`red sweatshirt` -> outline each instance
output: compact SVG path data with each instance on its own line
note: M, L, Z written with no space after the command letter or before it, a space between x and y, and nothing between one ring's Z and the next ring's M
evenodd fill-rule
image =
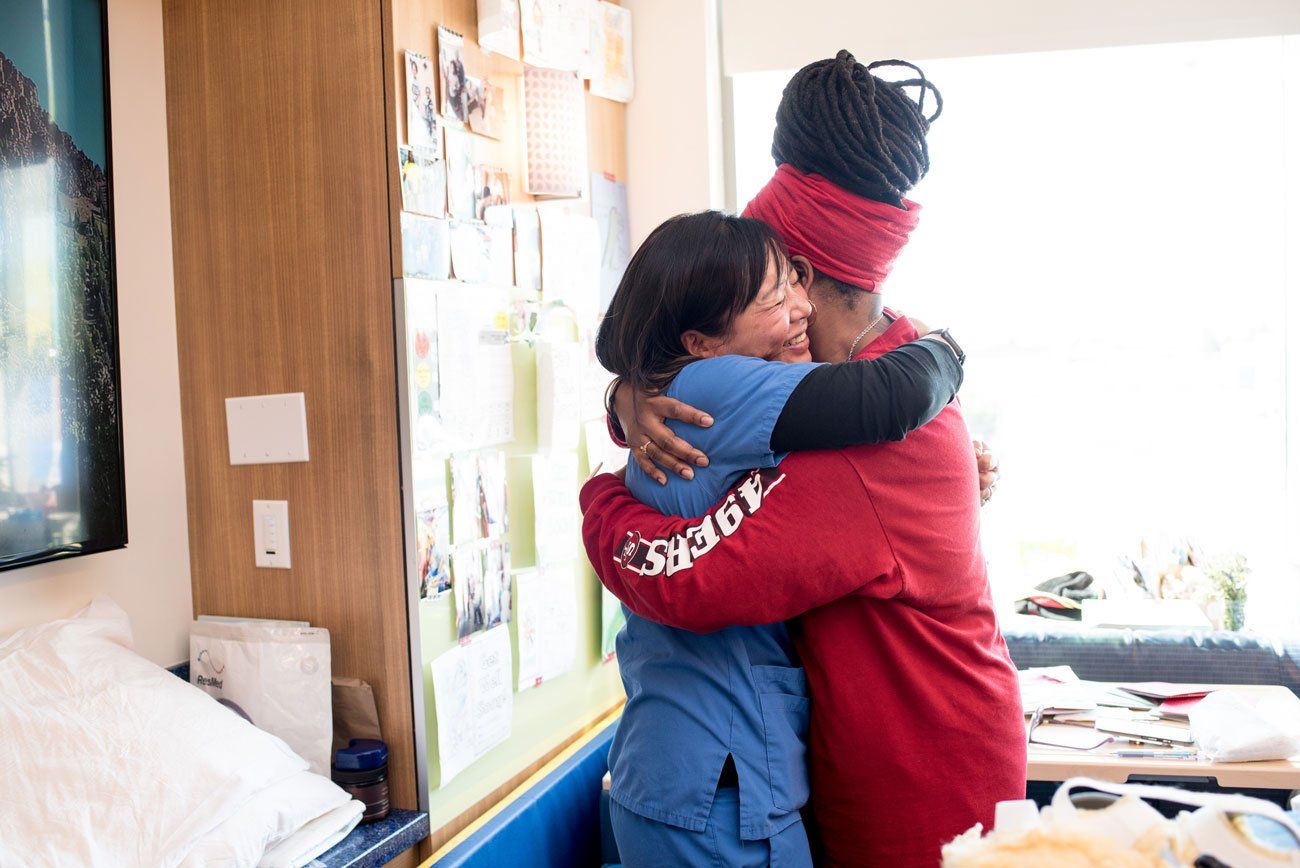
M938 866L941 845L979 821L991 827L996 801L1025 797L1026 747L1017 678L995 618L979 536L979 492L971 439L956 403L902 442L789 455L776 469L748 473L703 519L667 518L633 498L617 477L605 473L590 480L582 491L585 546L602 582L634 612L654 621L698 632L798 618L790 628L807 673L813 700L811 730L812 815L820 846L818 864L850 866ZM859 356L872 358L919 336L909 321L901 317Z

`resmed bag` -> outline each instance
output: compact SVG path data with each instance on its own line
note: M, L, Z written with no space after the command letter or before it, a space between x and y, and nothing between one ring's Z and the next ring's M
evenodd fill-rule
M980 823L943 847L942 868L1034 868L1048 864L1057 868L1191 868L1195 865L1224 865L1233 868L1300 868L1300 829L1278 806L1270 802L1234 794L1199 793L1166 786L1112 783L1073 777L1058 788L1050 806L1038 813L1032 801L999 802L994 830L982 839ZM1240 821L1249 816L1263 817L1278 823L1295 843L1295 851L1277 851L1254 839ZM1075 787L1121 796L1116 802L1095 810L1079 809L1070 798ZM1196 807L1194 811L1180 813L1175 820L1167 819L1142 799L1151 799Z
M312 772L329 777L333 722L331 698L331 666L328 629L248 621L194 621L190 631L190 682L248 719L254 725L281 738L291 749L307 761Z

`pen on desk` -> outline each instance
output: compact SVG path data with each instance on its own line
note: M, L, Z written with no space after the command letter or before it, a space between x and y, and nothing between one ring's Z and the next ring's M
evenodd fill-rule
M1194 751L1166 751L1144 750L1117 750L1111 755L1126 758L1153 758L1176 759L1197 759L1198 753Z

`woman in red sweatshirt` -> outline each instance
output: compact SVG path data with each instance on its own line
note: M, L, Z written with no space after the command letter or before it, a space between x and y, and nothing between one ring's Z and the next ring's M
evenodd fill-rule
M960 411L955 403L901 442L791 455L774 468L752 471L699 520L664 516L635 500L616 476L602 473L583 488L584 543L601 580L630 610L652 621L699 632L792 619L791 634L807 675L812 703L810 749L813 827L821 864L853 866L936 866L941 845L979 821L990 827L996 802L1025 796L1025 735L1016 676L996 621L978 537L979 497L975 459ZM900 316L857 357L872 358L919 336L911 322Z
M812 699L811 739L812 813L821 863L830 865L935 866L941 845L978 821L990 825L996 801L1024 797L1026 749L1017 680L995 618L979 538L977 468L966 427L956 402L902 442L790 455L774 468L750 472L701 519L667 518L635 500L615 476L597 476L583 489L584 539L600 578L633 612L656 622L700 632L798 617L790 630L807 672ZM915 223L920 208L903 196L929 166L923 137L931 119L902 92L908 85L933 90L924 77L907 83L884 83L843 52L797 73L783 96L773 153L783 165L745 212L776 228L795 260L812 271L810 296L820 313L808 330L816 360L873 358L919 336L910 320L882 307L879 288Z

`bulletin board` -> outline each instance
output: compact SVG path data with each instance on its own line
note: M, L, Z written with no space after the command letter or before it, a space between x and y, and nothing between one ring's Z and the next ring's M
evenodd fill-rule
M552 349L578 346L587 356L595 318L582 304L558 298L555 289L571 277L545 273L552 263L544 263L541 291L510 285L501 330L509 339L509 370L514 382L509 439L481 448L454 449L456 426L439 416L438 454L447 454L447 478L428 482L427 462L412 468L412 447L404 449L403 479L408 489L425 492L441 484L448 495L447 513L456 511L453 462L473 452L495 468L496 452L503 454L507 518L499 523L484 518L481 531L508 545L512 572L507 606L519 603L518 575L546 560L572 560L574 655L566 670L519 690L520 660L519 618L511 617L500 628L509 631L511 711L509 736L478 757L451 759L440 754L434 670L454 650L482 641L494 630L468 623L457 596L459 546L452 545L450 592L422 594L412 588L412 663L423 683L423 711L428 803L435 848L508 790L510 785L624 699L616 661L607 658L608 600L591 570L576 532L558 552L553 536L539 542L534 502L534 456L541 454L570 462L574 492L591 471L589 454L610 455L608 443L588 443L588 433L603 438L598 399L593 402L589 370L584 377L574 448L548 446L550 396L539 403L538 366L550 371ZM499 170L511 206L538 209L542 229L571 215L591 219L594 207L626 211L626 189L608 182L626 183L626 82L583 84L586 162L579 173L545 180L530 159L524 124L526 62L508 57L510 45L490 51L481 46L477 0L394 0L392 11L390 105L390 217L400 346L405 350L403 439L436 438L426 430L418 431L420 401L417 351L436 356L429 344L458 338L455 334L416 336L407 326L421 317L420 306L432 291L452 291L442 281L445 260L438 241L412 248L409 213L404 213L401 163L412 119L407 81L413 53L438 66L439 43L453 33L469 76L489 80L498 91L498 114L487 136L474 133L473 124L443 117L442 93L434 97L445 130L474 136L475 160ZM538 196L528 192L552 182L557 190L579 180L570 194ZM458 254L452 268L454 279L479 268ZM498 291L501 281L489 278L473 284L475 295ZM408 541L418 536L412 511L429 517L434 511L408 508ZM517 302L535 302L529 336L520 338L528 314ZM565 14L592 4L559 1L552 4ZM413 587L435 572L426 568L407 577ZM450 172L452 153L444 142L441 154ZM613 274L599 274L605 297ZM449 206L456 190L449 176L446 194ZM446 782L447 762L456 762L455 774ZM489 406L479 406L478 418L495 413ZM447 515L445 522L454 527L462 517ZM493 347L493 357L502 365L504 356ZM440 306L437 323L447 322Z

